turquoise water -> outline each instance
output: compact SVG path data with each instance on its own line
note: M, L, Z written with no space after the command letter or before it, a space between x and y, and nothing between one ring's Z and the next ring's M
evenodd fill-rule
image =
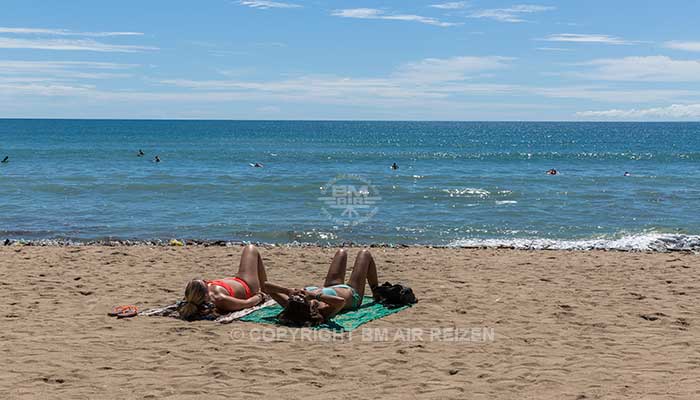
M27 239L162 239L179 238L273 242L336 243L340 242L460 245L507 245L571 247L644 246L659 240L693 246L700 229L700 123L375 122L37 120L0 120L0 158L9 155L9 163L0 164L0 238ZM348 183L369 190L374 202L355 221L328 205L329 188ZM552 167L561 173L555 177L543 173ZM264 168L251 168L253 162L263 163ZM147 154L143 158L135 155L140 148ZM163 162L151 162L157 154ZM388 168L396 161L398 170Z

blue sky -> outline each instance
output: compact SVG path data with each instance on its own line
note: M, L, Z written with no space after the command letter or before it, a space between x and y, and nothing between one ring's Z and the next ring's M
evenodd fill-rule
M700 120L700 1L556 1L529 2L486 0L456 1L248 1L214 0L198 1L124 0L119 2L3 0L0 21L0 117L63 118L312 119L467 120Z

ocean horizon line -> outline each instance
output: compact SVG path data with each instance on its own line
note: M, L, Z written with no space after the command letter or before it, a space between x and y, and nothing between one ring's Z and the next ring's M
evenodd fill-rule
M519 120L515 119L511 120L506 119L498 120L440 120L418 119L414 120L406 119L403 120L399 119L242 119L208 118L203 119L197 118L82 118L16 117L0 117L0 121L124 121L147 122L151 121L214 122L375 122L398 123L554 123L599 124L627 124L631 123L640 124L693 124L700 123L700 119L696 120L685 120L681 121L675 120L601 120Z

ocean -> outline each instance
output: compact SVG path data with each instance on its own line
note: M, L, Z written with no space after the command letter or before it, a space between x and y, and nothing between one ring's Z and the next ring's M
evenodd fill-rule
M146 240L190 239L284 243L338 244L347 242L455 246L509 246L521 248L602 248L634 250L700 249L700 123L454 122L77 120L0 120L0 159L9 156L8 162L0 164L0 235L1 239ZM545 175L548 169L557 169L558 175Z

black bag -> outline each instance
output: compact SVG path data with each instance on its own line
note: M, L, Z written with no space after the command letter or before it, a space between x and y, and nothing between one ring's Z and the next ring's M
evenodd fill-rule
M417 300L411 288L401 284L393 284L386 282L383 284L376 287L374 293L376 301L389 308L396 308L417 303Z

